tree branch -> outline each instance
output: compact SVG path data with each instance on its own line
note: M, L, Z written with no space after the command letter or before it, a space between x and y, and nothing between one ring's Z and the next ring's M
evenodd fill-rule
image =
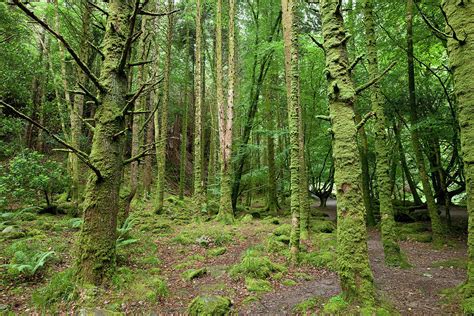
M85 95L89 96L96 104L100 104L99 100L89 91L87 89L84 85L79 82L78 81L78 86L84 91Z
M138 160L143 157L147 155L152 150L153 150L154 143L150 144L144 146L146 147L150 146L150 147L146 149L137 155L125 160L123 163L123 165L126 165Z
M359 94L379 81L395 66L397 62L394 61L379 75L368 82L360 86L355 89L356 94Z
M135 3L134 10L130 19L129 33L126 41L124 47L118 69L120 71L118 72L123 71L126 65L129 52L130 52L132 43L133 43L134 33L136 18L140 8L139 3L140 5L140 0L135 0Z
M315 45L317 46L325 52L325 48L324 48L323 44L318 41L310 34L308 34L308 35Z
M355 60L353 61L349 67L349 72L352 72L353 70L357 65L363 58L365 55L366 54L362 54L358 56L357 56Z
M136 62L128 63L128 67L142 66L143 65L148 64L153 62L153 60L149 60L145 61L140 61Z
M48 129L28 116L21 112L16 109L12 106L0 99L0 104L7 108L14 113L19 117L29 122L45 132L55 140L76 154L76 156L90 168L96 175L99 180L101 180L102 176L100 172L91 162L87 154L69 144L65 141L56 135Z
M322 120L328 121L329 122L331 121L331 117L329 116L317 115L316 118Z
M105 87L101 86L99 79L92 72L88 67L80 58L78 55L70 45L64 38L62 35L56 32L45 22L37 16L30 10L19 0L13 0L14 3L27 15L32 19L37 22L45 29L54 36L57 40L61 42L66 49L71 55L78 65L100 91L105 91Z
M151 12L143 10L140 10L138 14L141 15L151 16L158 17L170 15L181 11L180 9L176 9L168 12Z
M100 7L92 2L93 1L87 1L89 5L90 5L102 13L106 16L109 16L109 13L105 10Z
M359 131L367 122L371 117L375 116L376 113L372 111L366 114L356 126L357 131Z

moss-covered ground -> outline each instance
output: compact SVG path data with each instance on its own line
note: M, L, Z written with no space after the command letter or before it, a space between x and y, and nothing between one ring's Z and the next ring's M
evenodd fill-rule
M251 208L237 215L234 225L224 225L205 216L196 216L192 200L181 201L173 196L166 196L162 215L155 215L151 201L137 201L132 204L131 219L119 230L117 268L115 275L105 288L76 288L74 281L74 254L76 250L76 239L81 226L81 219L63 215L37 214L34 208L1 213L0 226L0 312L26 313L63 313L75 311L132 313L152 313L171 314L186 313L193 299L195 311L201 308L196 299L230 302L230 306L215 307L245 313L271 313L279 311L291 314L317 313L321 312L334 313L341 311L366 312L353 309L341 296L336 271L336 223L330 220L335 214L327 215L314 208L310 224L310 238L302 243L297 266L293 268L288 267L290 232L290 213L282 211L280 216L269 216L262 207ZM399 224L398 230L402 247L412 249L406 252L413 267L403 271L420 274L419 263L411 259L419 251L429 252L432 247L428 242L429 226L425 223ZM435 256L424 276L426 282L442 276L444 271L464 271L465 265L463 250L459 250L458 256ZM376 281L379 277L378 267L383 265L382 252L368 242ZM397 276L399 269L384 267L384 274ZM386 301L397 300L397 292L392 297L381 288ZM375 230L370 238L377 239ZM434 251L439 254L449 248ZM264 304L268 310L261 310ZM386 282L399 282L395 279ZM383 309L374 311L384 313Z

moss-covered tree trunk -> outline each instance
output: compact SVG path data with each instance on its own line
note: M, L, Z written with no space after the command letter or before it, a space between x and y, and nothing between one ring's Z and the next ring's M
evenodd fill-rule
M179 197L181 200L184 198L184 194L186 183L186 167L187 157L188 129L188 125L189 109L188 104L192 98L189 97L189 85L191 82L191 75L189 70L190 52L190 33L188 28L187 33L186 39L185 68L185 77L184 102L184 106L182 116L181 142L180 145L180 168L179 191Z
M157 212L161 214L163 207L164 195L166 179L165 172L166 174L166 147L168 132L168 114L170 94L170 83L171 61L173 33L173 14L167 14L168 22L167 26L166 45L163 87L163 99L161 111L161 119L159 140L157 144L157 173L158 171L157 179L156 203L155 207ZM174 0L168 0L167 9L169 13L173 10L174 4Z
M396 236L394 215L392 197L392 183L390 175L390 152L388 136L386 130L386 120L380 87L377 82L371 88L371 102L372 110L375 114L375 143L376 165L376 173L379 196L381 223L382 243L383 245L386 264L393 266L399 266L402 262L402 258ZM366 31L368 67L370 80L376 80L379 74L375 25L373 13L374 0L366 0L364 11Z
M202 168L202 102L203 100L202 95L203 91L202 62L202 5L201 0L196 0L196 32L195 55L195 69L194 73L195 99L194 132L193 155L193 168L194 178L193 189L194 187L193 198L200 211L205 207L205 193Z
M288 119L290 142L290 187L291 191L290 202L291 212L292 216L290 242L290 262L294 265L297 261L297 257L299 252L300 234L301 189L300 177L301 167L300 144L300 135L299 82L298 57L298 44L297 23L295 17L295 13L297 6L297 1L293 0L282 0L282 20L284 44L287 96Z
M275 102L273 95L271 91L271 85L269 84L266 89L265 105L265 109L267 117L267 123L266 127L268 131L267 140L267 155L268 175L267 186L268 184L267 195L267 207L270 214L276 215L278 211L277 189L276 176L275 153L275 139L273 134L272 134L275 127L275 123L273 117L273 113L272 102Z
M411 131L411 136L415 157L427 204L429 216L430 216L434 243L441 243L443 236L443 230L440 217L438 213L438 209L436 204L426 168L419 133L416 126L419 121L416 101L415 86L414 60L413 53L413 0L407 0L407 50L408 70L409 92L410 115Z
M217 16L216 51L217 55L216 62L216 77L217 95L219 111L219 131L221 162L221 193L219 209L218 220L227 223L232 223L234 220L232 205L232 190L231 165L233 122L235 83L235 0L229 0L228 52L228 88L227 105L224 104L224 99L222 85L223 80L222 65L222 0L217 0Z
M123 167L123 140L120 134L125 128L123 111L127 105L127 77L124 67L123 60L127 53L127 39L130 33L133 1L129 0L110 0L108 8L109 12L104 39L104 58L99 81L102 88L99 97L101 103L96 112L95 117L96 126L90 156L90 160L100 172L100 177L95 173L91 175L86 186L84 206L84 222L80 236L79 245L78 276L83 283L100 284L110 276L114 269L116 260L116 251L115 246L116 240L117 216L119 205L119 191Z
M328 83L328 96L333 135L333 154L335 165L335 182L337 198L337 215L338 219L337 232L337 266L343 292L346 299L352 302L361 302L369 306L374 303L375 292L372 273L369 264L367 242L367 234L364 216L365 210L362 197L360 157L353 154L357 152L356 136L357 132L354 120L354 108L355 90L350 75L346 42L348 38L344 29L340 0L322 0L321 5L324 45L326 53L326 67Z
M457 0L445 0L443 4L443 8L446 13L450 26L446 27L447 33L451 36L448 40L448 52L450 64L454 77L454 88L458 104L458 117L461 133L461 144L464 167L464 173L466 181L467 205L469 219L468 224L468 275L464 290L465 301L463 307L466 314L474 314L474 88L472 76L472 71L474 67L474 1L470 0L459 1Z

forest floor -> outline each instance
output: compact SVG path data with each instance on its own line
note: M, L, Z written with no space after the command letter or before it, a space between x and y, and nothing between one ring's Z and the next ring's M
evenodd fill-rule
M339 281L334 269L336 235L334 228L335 203L329 203L327 208L321 209L314 207L310 238L303 243L300 266L289 269L286 265L289 216L271 217L261 215L258 209L252 210L255 218L243 217L234 225L223 225L215 222L190 219L188 210L192 202L182 202L170 196L167 200L168 211L161 215L152 214L149 204L140 203L134 204L133 226L128 237L136 242L119 248L117 273L108 289L74 295L67 272L73 263L74 241L78 231L75 219L62 215L38 215L26 212L10 218L2 214L3 226L10 225L16 227L17 235L2 233L0 243L1 282L0 287L0 312L29 313L42 310L59 313L84 310L104 313L111 311L128 313L175 314L185 313L190 302L198 295L219 295L229 297L233 304L233 310L243 315L265 314L270 315L304 314L322 311L328 300L340 292ZM443 290L457 286L465 280L466 268L466 248L464 236L452 236L444 247L436 249L429 242L429 223L418 222L399 225L400 245L412 267L406 269L385 267L379 233L376 229L370 229L368 242L371 265L379 295L400 314L428 315L460 313L459 306L446 298ZM17 274L7 266L15 252L21 251L31 257L40 250L56 252L41 272L29 277ZM259 269L263 266L267 267L265 271Z

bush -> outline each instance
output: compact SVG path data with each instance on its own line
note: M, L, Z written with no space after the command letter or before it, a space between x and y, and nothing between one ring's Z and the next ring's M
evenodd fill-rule
M7 273L14 277L19 276L29 277L33 277L38 271L42 269L48 260L54 253L53 251L32 253L19 250L15 252L13 257L10 263L3 265L7 270Z
M54 194L62 193L68 185L69 181L66 170L58 163L51 160L45 159L43 155L37 152L29 150L25 150L10 161L7 170L0 170L0 196L4 197L0 202L0 206L8 201L13 202L20 202L30 204L34 204L38 203L40 199L45 199L48 206L50 205Z

